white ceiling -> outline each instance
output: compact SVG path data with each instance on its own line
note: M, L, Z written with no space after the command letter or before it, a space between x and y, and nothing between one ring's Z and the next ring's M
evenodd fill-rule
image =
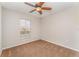
M34 8L25 4L23 3L25 2L1 2L0 4L4 7L6 8L15 10L21 12L33 15L38 16L44 16L48 15L53 14L62 10L65 9L69 8L77 4L79 4L79 3L74 2L76 3L68 2L47 2L42 6L48 6L52 8L52 10L50 11L45 11L44 10L43 15L37 14L39 13L33 14L28 12L30 11ZM30 2L31 4L35 4L37 2Z

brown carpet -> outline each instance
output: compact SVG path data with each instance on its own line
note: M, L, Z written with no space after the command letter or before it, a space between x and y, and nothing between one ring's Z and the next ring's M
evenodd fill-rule
M13 56L18 57L68 57L73 56L71 57L79 56L79 52L73 51L73 50L62 47L48 42L43 40L38 40L36 41L35 41L25 44L11 48L4 50L3 49L2 56L5 57L15 57Z

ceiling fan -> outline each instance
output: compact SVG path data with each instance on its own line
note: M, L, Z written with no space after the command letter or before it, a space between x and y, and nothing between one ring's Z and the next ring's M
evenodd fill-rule
M36 11L40 14L42 14L42 11L45 10L51 10L53 8L47 7L42 7L45 2L39 2L34 5L30 3L26 2L23 2L26 4L35 8L31 11L30 10L31 13L35 11Z

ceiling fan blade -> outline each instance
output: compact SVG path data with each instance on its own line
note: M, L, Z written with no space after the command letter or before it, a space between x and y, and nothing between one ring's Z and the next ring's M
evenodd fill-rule
M27 2L23 2L26 4L33 7L37 7L36 6Z
M31 14L33 12L36 11L36 9L32 9L34 10L30 11Z
M42 7L42 10L51 10L53 8L47 7Z
M42 13L42 11L36 11L39 12L41 15Z
M45 2L39 2L34 6L38 7L41 7Z

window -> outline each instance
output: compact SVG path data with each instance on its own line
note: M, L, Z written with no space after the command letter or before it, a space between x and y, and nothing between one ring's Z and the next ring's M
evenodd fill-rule
M29 34L30 32L30 20L22 19L20 21L21 30L20 33L23 34Z

